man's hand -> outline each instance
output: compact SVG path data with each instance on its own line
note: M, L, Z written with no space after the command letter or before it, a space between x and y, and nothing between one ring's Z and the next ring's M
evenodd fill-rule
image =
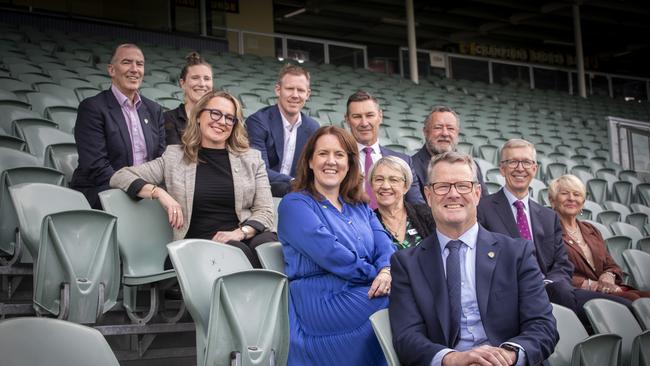
M485 345L464 352L454 351L449 353L442 358L442 366L466 366L470 365L493 366L510 366L516 361L516 354L512 351L507 350L499 347L485 346Z

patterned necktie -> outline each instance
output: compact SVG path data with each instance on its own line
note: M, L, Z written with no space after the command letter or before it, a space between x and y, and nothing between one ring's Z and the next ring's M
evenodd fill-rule
M532 238L529 227L527 218L525 213L523 201L518 200L513 203L516 208L516 219L517 225L521 238L529 240L532 240Z
M446 259L447 285L450 307L450 325L451 347L455 346L459 337L460 322L461 316L461 282L460 259L459 250L462 242L458 240L453 240L448 242L446 246L449 251L449 253Z
M378 207L377 204L376 199L371 187L369 173L373 163L371 153L372 155L373 149L370 147L366 147L362 149L365 153L365 159L364 166L366 178L364 184L366 192L368 195L370 200L369 204L370 208L374 210Z

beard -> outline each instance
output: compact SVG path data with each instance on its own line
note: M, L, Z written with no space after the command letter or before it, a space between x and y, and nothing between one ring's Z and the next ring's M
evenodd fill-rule
M427 141L426 144L427 149L432 156L451 151L455 149L455 144L453 143L450 144L445 146L437 146L435 143Z

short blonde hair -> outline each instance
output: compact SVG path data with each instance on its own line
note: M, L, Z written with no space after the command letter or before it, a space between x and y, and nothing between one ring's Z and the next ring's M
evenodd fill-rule
M223 98L232 102L235 108L235 115L237 122L233 125L231 133L225 142L229 152L240 153L249 149L249 142L246 129L244 127L244 119L241 105L237 98L226 91L217 90L206 93L196 104L192 109L187 122L187 126L182 137L182 143L184 152L184 156L188 162L196 163L198 160L198 151L201 146L202 136L199 124L199 116L203 110L212 99L217 98Z
M554 179L549 183L548 187L548 196L551 201L554 201L557 195L562 188L566 188L572 190L580 192L583 198L586 198L586 189L584 184L579 178L574 175L567 174Z
M407 163L403 160L395 156L384 156L374 163L371 168L368 176L371 181L374 176L375 170L381 166L385 166L399 171L403 176L405 180L405 186L407 191L413 182L413 177L411 169Z

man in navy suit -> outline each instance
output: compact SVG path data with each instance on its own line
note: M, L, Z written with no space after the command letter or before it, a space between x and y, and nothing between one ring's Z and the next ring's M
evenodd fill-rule
M142 52L135 44L121 44L116 47L107 68L112 81L110 89L84 100L79 104L74 133L79 156L77 169L74 171L70 186L84 194L93 208L102 208L98 198L99 192L109 189L108 182L113 173L123 167L137 165L156 158L162 154L166 146L164 124L162 107L156 103L139 95L138 91L144 75L144 57Z
M530 242L491 232L478 225L476 216L481 190L476 177L476 166L470 156L452 151L434 156L430 164L430 184L425 187L425 195L436 223L436 233L424 240L419 246L396 252L391 259L392 280L389 311L395 349L403 365L538 365L551 355L559 338L550 302L544 290L543 277L532 254L533 248Z
M512 139L503 144L500 155L500 170L506 181L505 187L499 191L482 199L478 209L478 220L486 229L516 238L523 238L534 242L536 260L544 276L545 287L551 301L574 310L584 324L588 325L588 320L583 308L584 303L593 298L606 298L629 306L629 301L619 297L575 288L570 284L574 265L569 261L562 237L562 230L558 216L555 211L540 205L530 199L528 188L537 171L536 152L534 145L526 140Z
M379 125L382 123L383 113L376 98L365 91L357 91L348 98L345 119L357 143L359 150L360 163L362 172L365 176L367 168L384 156L397 156L403 160L412 168L412 162L410 156L380 146L378 139ZM418 179L414 179L412 185L405 195L405 199L411 203L424 203ZM377 208L374 194L372 191L370 182L364 178L366 192L370 199L370 205L373 209ZM413 176L416 176L413 171Z
M427 183L427 170L431 157L441 153L455 150L459 140L460 126L460 119L458 115L451 107L445 106L434 106L425 120L423 131L425 139L425 143L421 149L412 156L413 168L421 187L424 196L423 188ZM476 165L478 181L485 195L488 191L483 179L483 175L478 165Z
M287 64L280 70L275 89L278 100L276 105L263 108L247 118L246 126L251 146L261 152L262 157L265 162L272 191L274 197L283 197L290 189L290 182L294 177L300 155L307 140L320 126L318 122L301 112L301 111L310 95L310 74L300 66Z

